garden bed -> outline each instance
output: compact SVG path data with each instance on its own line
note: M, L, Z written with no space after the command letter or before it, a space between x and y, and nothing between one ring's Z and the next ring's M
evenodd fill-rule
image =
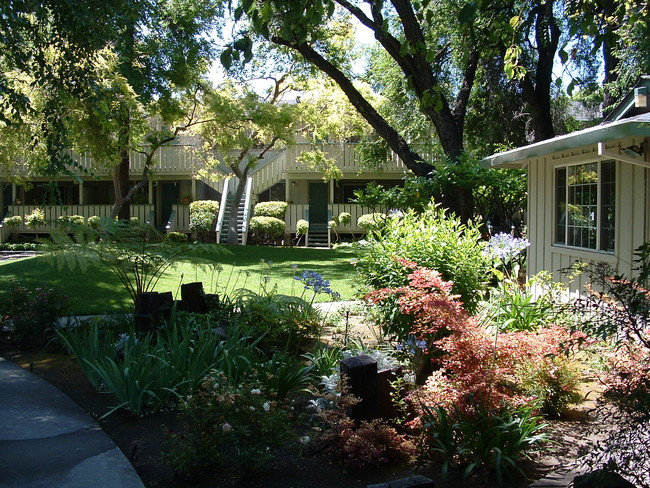
M180 420L175 412L167 411L141 418L119 411L105 418L100 418L117 403L111 394L97 393L93 388L72 356L53 352L47 353L4 348L0 355L33 372L58 388L88 412L111 437L136 469L146 487L177 488L188 486L188 481L175 475L173 471L160 460L167 431L180 429ZM328 453L312 448L301 451L295 445L284 449L268 468L252 478L236 479L229 476L192 485L199 487L297 487L364 487L370 484L402 478L416 473L415 467L406 465L392 465L366 471L350 471L335 461ZM602 426L590 422L587 415L594 403L590 401L582 404L563 419L549 421L549 429L555 443L523 466L527 476L507 486L523 487L559 468L568 466L579 453L588 449L590 439ZM474 487L495 486L495 481L482 473L470 480L440 480L439 466L433 465L416 471L437 481L436 486L455 487ZM348 332L351 336L371 341L373 333L363 321L352 319Z

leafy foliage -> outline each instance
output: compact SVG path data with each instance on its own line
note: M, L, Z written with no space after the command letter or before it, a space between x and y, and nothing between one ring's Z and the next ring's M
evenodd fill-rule
M286 225L285 221L274 217L256 216L250 219L249 228L256 243L262 245L268 245L284 235Z
M290 422L292 415L288 406L277 399L273 392L265 389L255 376L245 377L239 384L216 370L204 380L197 391L183 402L182 417L185 423L182 432L169 432L164 461L189 479L199 479L203 476L225 470L240 474L244 471L257 471L265 466L274 456L273 448L278 447L291 436Z
M384 213L375 212L376 213L365 214L361 215L357 220L357 226L361 228L367 232L373 230L378 230L382 228L388 217Z
M267 217L273 217L277 219L283 220L285 216L288 205L288 203L283 201L269 201L267 202L260 202L255 205L254 212L254 216Z
M19 226L23 224L23 217L18 215L14 216L10 216L5 218L2 223L7 226L10 227L15 227Z
M410 211L401 218L395 217L387 220L381 231L368 236L366 243L359 246L359 258L357 269L362 282L368 289L396 288L407 284L410 269L394 258L400 258L417 263L421 266L438 271L444 280L453 282L453 293L460 295L465 308L472 313L475 309L486 279L487 259L482 252L481 234L477 226L471 223L464 225L457 218L447 215L445 211L433 204L429 204L424 212L420 214Z
M9 329L13 340L25 348L37 346L44 344L49 333L53 335L52 331L57 325L59 319L65 314L67 298L54 288L45 285L35 288L30 288L13 283L9 284L9 292L0 298L0 325Z
M190 220L189 229L195 232L203 233L212 231L214 222L219 210L219 203L215 201L207 200L191 202L189 206L190 212Z

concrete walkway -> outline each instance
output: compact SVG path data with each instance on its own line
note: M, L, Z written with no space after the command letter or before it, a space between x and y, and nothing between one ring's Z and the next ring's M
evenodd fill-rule
M88 414L66 396L47 382L10 362L0 358L0 488L145 488L131 465L109 437Z

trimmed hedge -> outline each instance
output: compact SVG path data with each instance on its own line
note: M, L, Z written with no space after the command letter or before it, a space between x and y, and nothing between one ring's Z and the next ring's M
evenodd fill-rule
M261 202L256 204L254 210L254 215L257 217L273 217L277 219L283 220L285 218L287 207L288 209L288 203L283 201L270 201L266 202Z
M286 224L284 221L274 217L258 216L251 218L249 228L256 243L264 245L272 244L276 239L280 238L284 235Z
M309 227L309 223L307 220L301 219L297 221L296 226L296 234L299 235L306 235L308 231Z
M8 217L4 219L3 224L9 227L16 227L23 224L23 220L22 216L17 215L15 216Z
M219 210L219 202L210 200L198 200L189 204L190 216L190 220L189 229L195 232L208 232L212 229L212 225Z

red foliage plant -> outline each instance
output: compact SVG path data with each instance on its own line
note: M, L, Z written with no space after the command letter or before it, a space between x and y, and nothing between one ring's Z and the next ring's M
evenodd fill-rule
M433 359L439 368L428 379L423 387L414 391L410 399L416 407L421 404L448 406L454 405L466 415L477 409L495 409L506 405L517 406L530 403L534 398L523 394L518 387L517 370L524 363L548 361L550 357L560 353L564 345L570 338L571 333L564 328L555 326L544 328L537 332L499 332L483 327L465 311L457 295L451 294L452 283L443 280L437 271L421 267L415 263L396 258L397 262L414 271L409 275L409 286L378 290L366 297L373 303L396 296L402 313L409 315L413 320L411 332L417 339L425 341L430 351L443 352Z

